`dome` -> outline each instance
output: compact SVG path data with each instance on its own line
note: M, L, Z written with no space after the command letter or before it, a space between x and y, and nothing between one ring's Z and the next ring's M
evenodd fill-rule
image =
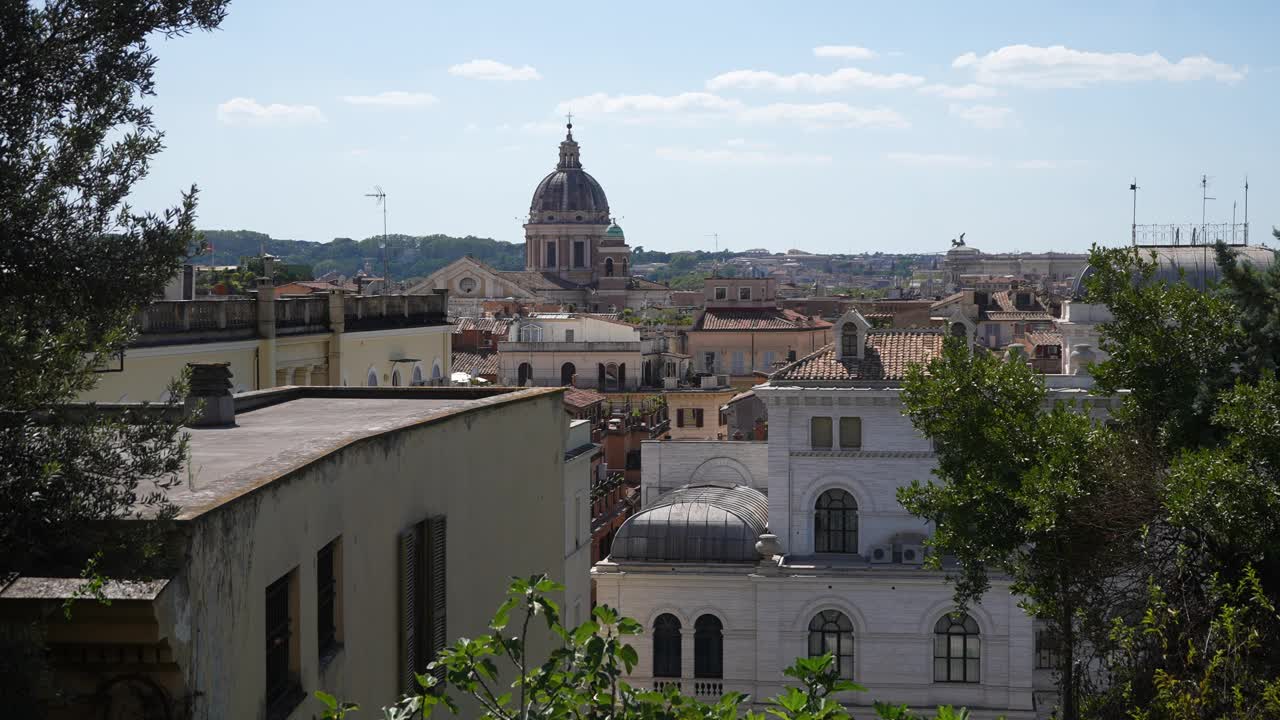
M755 545L760 536L767 532L768 506L766 497L755 489L742 485L709 483L681 487L660 497L653 503L627 520L617 532L612 544L611 559L626 561L711 563L754 563L759 557Z
M1179 246L1137 246L1143 260L1149 260L1152 252L1156 253L1157 266L1154 280L1170 283L1176 283L1183 280L1192 287L1202 290L1221 280L1221 270L1217 263L1215 250L1212 245L1183 245ZM1275 262L1275 252L1269 248L1257 246L1229 246L1239 261L1250 265L1263 272ZM1086 293L1085 281L1096 272L1092 266L1086 264L1077 275L1072 291L1072 297L1078 300L1084 298Z
M608 237L615 237L622 238L624 235L622 228L615 222L608 227L605 234Z
M609 209L607 199L600 184L581 167L578 144L574 141L569 124L569 132L560 146L560 160L555 170L543 178L536 188L531 202L530 223L607 222Z

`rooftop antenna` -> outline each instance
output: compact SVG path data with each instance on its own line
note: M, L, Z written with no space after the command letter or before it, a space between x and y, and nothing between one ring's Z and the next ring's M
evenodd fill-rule
M1138 184L1136 182L1136 178L1135 176L1128 189L1133 193L1133 211L1131 229L1131 238L1132 244L1136 246L1136 208L1137 192L1139 188Z
M1202 192L1202 220L1200 230L1200 240L1202 247L1201 282L1201 289L1205 289L1206 283L1206 266L1208 262L1207 253L1207 239L1205 236L1206 228L1205 224L1206 220L1206 209L1208 200L1216 200L1216 198L1207 196L1207 175L1202 174L1201 182Z
M387 261L387 209L386 194L380 185L375 185L374 192L365 194L366 197L371 197L375 199L376 204L382 208L383 222L384 227L382 239L379 246L380 254L384 270L383 277L383 294L387 294L387 290L389 286L389 273Z
M1248 197L1249 185L1247 176L1246 174L1244 182L1244 245L1249 245L1249 224Z

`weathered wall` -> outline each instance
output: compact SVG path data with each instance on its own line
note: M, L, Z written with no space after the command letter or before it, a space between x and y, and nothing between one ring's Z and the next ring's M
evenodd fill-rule
M421 365L423 379L431 381L433 367L438 366L446 384L450 376L452 326L429 327L346 333L342 336L342 380L332 383L353 386L366 386L370 369L376 373L379 386L391 386L394 369L400 369L402 387L410 384L415 364ZM414 358L418 363L400 362L393 365L392 360L400 358Z
M81 397L80 401L124 402L159 401L165 399L168 382L181 374L188 362L230 362L235 392L255 390L255 376L257 339L224 343L131 349L126 351L123 372L105 372L97 374L98 384L94 389ZM107 364L113 369L119 368L118 359L114 358Z
M646 441L641 444L642 453L641 476L642 502L647 505L662 494L690 483L712 481L747 485L762 492L768 493L768 444L764 442L740 441Z
M392 703L398 690L397 537L403 530L433 514L448 516L448 631L451 638L483 632L511 577L546 571L563 580L565 508L562 497L566 424L560 394L547 394L472 411L450 419L355 443L312 465L192 521L188 568L164 591L162 626L171 627L175 657L199 695L194 700L193 719L250 718L262 716L264 689L264 588L296 567L299 576L301 685L309 697L318 688L373 708ZM342 539L343 650L322 670L316 653L316 551L339 535ZM317 710L313 699L307 699L290 716L308 719Z
M720 408L730 399L737 394L737 390L730 389L723 391L702 391L698 390L670 391L663 394L668 403L669 409L670 428L668 433L673 440L708 440L727 439L727 425L720 424L721 420ZM700 408L703 412L703 427L697 427L693 411ZM684 427L680 426L680 412L684 409Z

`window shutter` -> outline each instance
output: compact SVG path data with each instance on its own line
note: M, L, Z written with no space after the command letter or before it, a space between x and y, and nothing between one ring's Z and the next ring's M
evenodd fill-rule
M427 582L426 595L427 641L425 645L427 658L425 664L435 660L438 653L445 648L447 640L447 529L446 516L440 515L429 518L426 522L426 568ZM443 679L443 671L438 669L435 673L438 679Z
M417 591L418 535L416 526L400 534L398 543L399 577L399 653L400 693L410 693L416 691L418 687L415 676L418 666L418 612Z
M677 427L683 428L685 425L685 409L681 408L677 410Z
M698 408L693 411L694 412L695 426L698 427L703 427L704 423L704 412L702 408Z

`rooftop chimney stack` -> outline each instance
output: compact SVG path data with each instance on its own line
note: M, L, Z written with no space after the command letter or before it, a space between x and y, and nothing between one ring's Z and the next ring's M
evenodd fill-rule
M231 393L232 385L232 375L228 362L187 363L190 373L190 390L185 401L185 411L189 419L187 423L190 427L229 427L235 425L235 404Z

